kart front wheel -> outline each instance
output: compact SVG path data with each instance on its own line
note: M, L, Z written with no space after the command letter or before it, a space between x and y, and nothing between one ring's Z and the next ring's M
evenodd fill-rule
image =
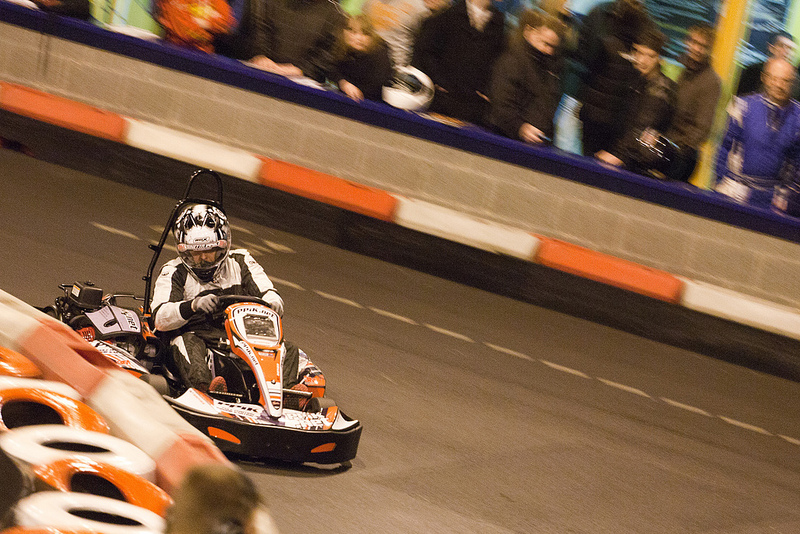
M306 406L305 411L310 412L321 412L327 408L336 406L336 402L327 397L311 397Z

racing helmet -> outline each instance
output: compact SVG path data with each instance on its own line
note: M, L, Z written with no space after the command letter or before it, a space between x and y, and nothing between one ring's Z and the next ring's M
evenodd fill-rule
M230 227L226 216L222 210L214 206L206 204L193 204L186 207L177 217L174 230L174 235L179 256L182 262L203 282L210 282L219 267L226 257L230 248Z
M396 69L393 77L389 84L382 88L382 97L385 102L394 107L411 111L421 111L427 109L434 97L434 86L430 78L418 69L408 66L401 66Z

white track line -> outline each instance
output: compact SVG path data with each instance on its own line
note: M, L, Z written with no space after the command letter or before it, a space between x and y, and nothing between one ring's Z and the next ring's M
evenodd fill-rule
M295 253L295 251L291 248L282 244L264 239L261 239L263 243L277 252L290 253Z
M168 250L177 253L177 251L176 247L167 243L165 243L162 248L165 250ZM158 241L154 240L149 241L152 245L156 246L158 245Z
M651 398L651 396L643 391L639 389L616 382L598 377L597 379L604 384L626 392L638 395L647 398Z
M774 434L760 427L756 426L723 416L719 416L720 419L732 425L748 430L762 434L770 436Z
M127 237L134 240L142 240L137 236L129 232L115 228L95 222L90 223L97 228L108 232L114 234L122 236Z
M242 233L250 235L254 235L254 232L246 228L237 225L233 225L231 224L230 226L231 230L235 231L237 233Z
M413 325L418 325L418 323L412 319L384 310L377 308L371 307L367 308L379 315L393 319Z
M330 300L344 304L357 308L363 308L363 306L355 301L334 295L317 290L313 291L322 297Z
M580 371L544 360L539 360L540 362L553 369L567 373L587 379L591 379L590 376Z
M534 361L534 359L527 355L513 350L486 342L484 344L488 347L496 351L516 357L522 359L530 361Z
M670 405L678 408L698 414L710 417L712 414L700 408L685 404L661 396L661 400Z
M780 438L792 444L796 445L800 445L800 440L783 435L778 435Z
M243 241L243 243L247 249L251 251L255 250L261 253L274 254L274 251L263 246L249 241Z
M305 291L305 288L295 283L285 280L272 276L269 277L274 283L278 284L302 291Z
M424 326L430 329L435 332L453 337L467 342L474 343L474 340L462 334L455 332L439 327L429 324L425 323Z

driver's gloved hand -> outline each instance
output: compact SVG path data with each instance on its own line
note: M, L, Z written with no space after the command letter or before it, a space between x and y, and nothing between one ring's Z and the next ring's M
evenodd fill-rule
M284 304L282 299L278 293L274 290L270 290L263 295L263 300L266 301L270 308L274 310L278 315L282 317L284 309Z
M217 309L219 302L219 296L212 294L199 296L194 298L191 304L191 311L207 313L213 313Z

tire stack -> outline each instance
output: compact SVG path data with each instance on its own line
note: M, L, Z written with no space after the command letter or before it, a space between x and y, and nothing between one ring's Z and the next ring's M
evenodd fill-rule
M149 534L163 532L165 513L172 501L168 494L156 484L156 462L138 447L110 434L109 426L101 415L84 403L77 391L63 382L45 380L37 366L23 355L0 346L0 479L4 482L0 495L0 515L4 534L30 534L45 530L49 532L76 531L109 534Z

